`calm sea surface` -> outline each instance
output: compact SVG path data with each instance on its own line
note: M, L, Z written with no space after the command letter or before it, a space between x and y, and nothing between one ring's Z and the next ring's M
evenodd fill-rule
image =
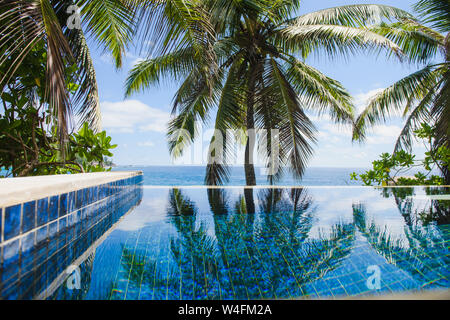
M145 167L133 166L121 166L113 168L113 171L126 171L141 170L144 174L144 185L169 186L179 186L204 185L205 167L197 166L149 166ZM292 185L315 186L334 186L357 185L362 185L361 181L350 181L350 174L353 172L362 173L366 169L342 168L308 168L302 180L301 181L293 179L292 175L286 173L283 179L276 184L279 185ZM243 167L233 167L232 170L230 180L227 185L245 186L245 177ZM256 168L257 185L268 185L266 177L259 168Z
M139 170L144 172L144 184L158 186L183 186L204 185L205 170L205 166L119 166L113 168L113 171L134 171ZM302 180L296 180L287 172L281 181L277 182L276 185L291 186L362 186L362 181L351 181L350 174L354 172L359 173L364 173L367 169L359 168L342 168L312 167L307 169L305 174ZM241 186L245 186L245 176L243 167L233 167L231 171L230 181L225 185ZM255 171L258 185L268 185L268 181L260 168L256 168ZM411 176L420 170L415 169L405 174ZM5 170L0 170L0 174L6 174ZM439 174L437 171L433 174Z

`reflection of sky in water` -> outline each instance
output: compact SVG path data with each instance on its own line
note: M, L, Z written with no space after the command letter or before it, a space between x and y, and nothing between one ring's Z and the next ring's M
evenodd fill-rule
M424 227L419 212L436 210L436 202L426 197L427 192L422 188L385 192L378 188L308 188L300 197L305 203L310 199L309 205L296 216L292 212L291 188L284 190L280 198L265 190L255 189L253 193L256 214L235 214L239 200L245 200L243 189L225 189L228 214L213 214L206 189L182 189L178 190L145 188L142 203L129 214L97 249L92 266L82 265L86 272L92 272L91 283L85 298L146 299L204 299L208 298L221 299L273 298L306 296L321 297L394 292L422 288L449 288L449 225L437 226L432 220ZM381 289L367 288L367 267L377 265L381 271ZM440 201L439 213L448 219L449 201ZM273 213L262 209L271 199ZM64 290L60 288L54 296L61 298Z

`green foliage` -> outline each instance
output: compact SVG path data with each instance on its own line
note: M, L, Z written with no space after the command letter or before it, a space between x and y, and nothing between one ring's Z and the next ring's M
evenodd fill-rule
M6 168L6 176L22 176L104 171L103 158L112 156L110 149L117 147L111 144L111 138L106 136L106 132L95 133L86 122L80 131L68 135L66 143L62 145L59 140L56 122L49 109L45 83L47 54L44 44L35 47L19 66L14 76L9 80L0 96L3 107L3 114L0 114L0 168ZM78 85L72 81L77 76L78 68L75 64L67 64L64 72L68 91L78 91ZM4 74L9 66L3 63L0 67L0 76Z
M425 158L423 162L424 168L430 172L432 166L435 164L441 169L448 166L450 162L450 149L446 146L437 146L433 149L425 152ZM426 123L422 123L421 128L415 131L416 137L426 140L428 144L432 145L434 140L436 139L436 132L435 128Z
M69 135L69 139L65 146L65 158L61 158L60 144L57 138L57 127L52 127L50 134L40 127L36 127L36 122L41 126L42 122L35 121L45 119L38 116L35 110L26 109L20 114L24 116L10 123L6 118L0 115L0 167L7 168L7 176L27 176L108 171L112 170L105 167L104 158L112 156L111 150L118 146L111 144L111 137L107 136L105 131L96 133L85 123L80 131Z
M435 135L435 128L426 123L422 123L420 129L414 131L416 137L423 140L428 146L428 151L425 152L425 158L422 160L415 160L415 155L402 150L392 154L384 153L381 155L379 160L372 162L373 169L361 174L351 173L351 180L357 181L360 179L364 184L369 186L375 183L379 185L444 185L444 179L437 175L431 175L431 172L437 167L442 173L442 168L448 166L450 159L450 150L445 145L433 150L433 143ZM419 166L426 170L426 174L419 172L412 177L397 177L399 174L408 172L411 168Z
M54 124L58 127L58 132L61 144L70 132L70 120L73 113L80 117L82 123L87 121L94 129L99 129L100 111L97 82L94 68L86 38L96 43L101 48L109 52L114 60L116 67L121 67L124 54L135 32L137 16L141 18L145 16L145 11L153 11L158 5L151 1L96 0L53 1L47 0L34 1L26 0L16 0L12 1L0 1L0 27L2 31L2 38L0 42L0 65L4 71L0 75L0 88L5 87L9 80L28 67L27 60L41 45L46 47L44 61L45 71L39 79L38 86L45 89L48 108L52 110L52 115L59 120ZM64 66L68 62L78 69L77 76L68 83L64 73L73 71ZM75 10L68 10L71 5L76 5L80 10L80 17L76 15ZM80 26L71 25L79 18ZM34 71L29 69L34 76ZM143 13L137 13L142 9Z

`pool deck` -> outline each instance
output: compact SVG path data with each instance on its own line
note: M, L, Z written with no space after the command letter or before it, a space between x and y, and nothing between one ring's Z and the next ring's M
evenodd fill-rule
M352 299L359 300L450 300L450 290L433 290L435 291L421 292L410 292L391 294L375 296L366 296L359 298L357 297Z
M35 200L53 195L64 193L79 189L86 188L101 184L112 182L118 180L124 179L138 175L142 173L141 171L116 171L114 172L105 172L63 175L42 176L30 177L16 178L0 179L0 207L4 207Z

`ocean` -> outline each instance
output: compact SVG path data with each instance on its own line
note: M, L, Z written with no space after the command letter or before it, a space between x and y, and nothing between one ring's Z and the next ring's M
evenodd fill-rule
M205 170L205 166L137 166L129 165L127 166L118 166L111 169L114 171L143 171L144 175L144 185L163 186L193 186L204 185ZM354 172L359 174L364 172L369 169L359 168L342 168L320 167L311 167L306 169L304 177L300 180L295 179L287 172L281 180L276 183L276 185L285 186L360 186L364 184L360 181L351 181L350 174ZM245 176L243 167L232 167L230 180L225 186L245 186ZM255 168L257 185L268 185L268 181L260 168ZM412 176L419 171L425 172L424 170L416 169L412 169L404 175ZM6 171L0 169L0 174L6 174ZM439 175L438 171L432 173Z
M119 166L113 168L113 171L130 171L139 170L144 172L144 184L158 186L183 186L204 185L205 170L205 166ZM360 168L356 169L352 168L339 168L310 167L306 171L302 180L295 180L287 171L283 179L276 183L278 185L289 186L293 185L312 186L358 186L362 185L362 181L351 181L350 176L351 172L363 173L366 169ZM245 177L243 167L232 167L230 181L225 185L241 186L245 186ZM268 185L266 177L259 168L255 168L256 177L258 185Z

